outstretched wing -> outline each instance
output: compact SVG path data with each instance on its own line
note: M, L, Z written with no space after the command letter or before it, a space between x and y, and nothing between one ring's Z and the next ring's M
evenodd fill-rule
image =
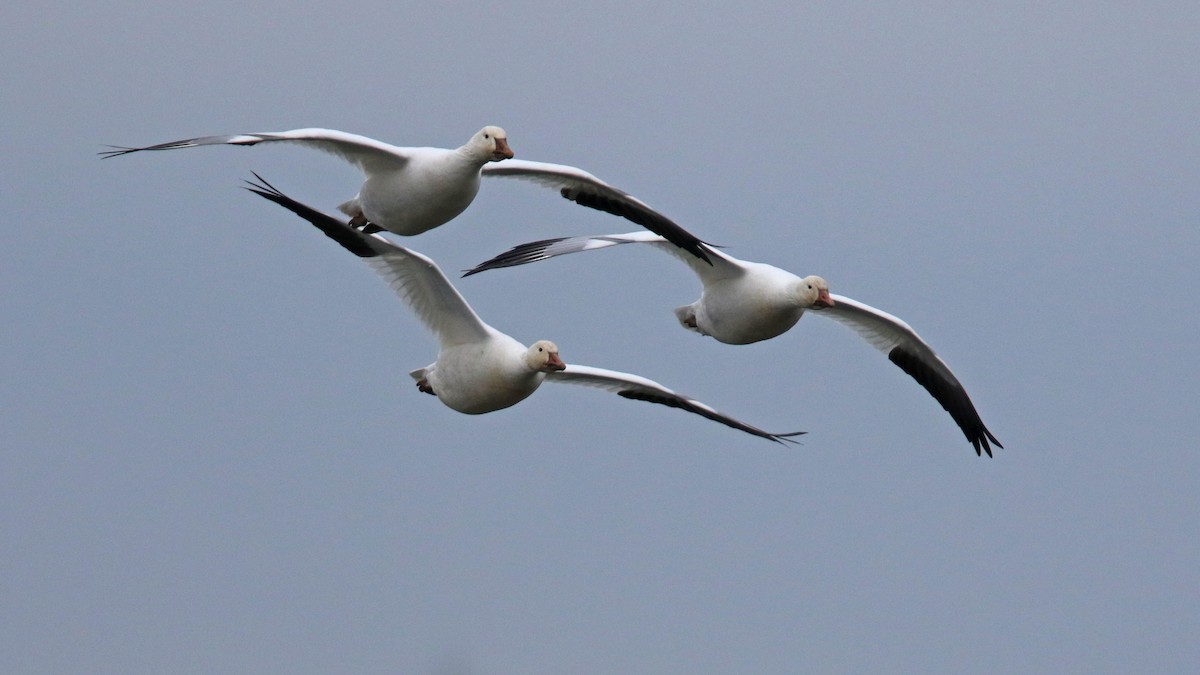
M776 434L767 432L720 413L704 403L679 394L649 379L626 373L593 367L570 364L565 370L547 373L547 381L563 382L599 388L616 393L622 397L656 403L685 410L747 433L777 442L793 442L790 437L801 435L807 432L796 432Z
M379 236L364 233L337 219L287 197L255 173L259 183L250 183L247 189L288 209L307 220L347 250L361 258L376 271L411 308L420 320L437 335L443 347L488 339L491 330L472 309L434 262L424 255L393 243Z
M830 318L851 328L871 344L887 355L890 360L924 387L951 416L974 447L978 455L985 452L992 457L992 451L989 442L999 448L1004 448L985 426L963 386L950 369L909 325L897 317L844 296L832 295L834 307L812 309L816 314Z
M556 238L531 242L515 246L509 250L477 265L464 273L464 277L488 270L521 265L567 254L607 248L623 244L650 244L670 254L684 262L706 283L739 275L744 272L744 268L739 261L704 244L701 245L710 258L708 264L669 242L663 237L647 231L629 233Z
M519 178L559 190L562 196L581 205L622 217L659 235L705 262L711 262L703 241L632 195L610 185L582 169L565 165L519 160L510 160L500 163L485 165L481 171L483 176Z
M210 136L186 139L137 148L114 146L112 150L99 153L105 159L143 151L153 151L223 144L250 146L265 142L281 141L302 144L334 155L357 166L365 173L393 170L404 168L415 149L395 146L363 136L330 129L309 128L290 131Z

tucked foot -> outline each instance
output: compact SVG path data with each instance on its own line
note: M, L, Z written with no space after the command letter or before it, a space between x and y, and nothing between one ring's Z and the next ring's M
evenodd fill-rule
M418 390L424 393L437 396L434 391L426 379L422 379L417 382L417 386Z
M373 234L384 231L383 228L369 221L361 211L360 211L350 219L347 223L349 227L359 230L366 234Z

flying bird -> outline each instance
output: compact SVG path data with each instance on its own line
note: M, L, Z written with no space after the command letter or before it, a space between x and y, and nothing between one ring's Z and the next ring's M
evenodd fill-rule
M701 296L696 302L674 309L677 319L684 328L728 344L742 345L773 338L791 329L807 310L828 317L854 330L921 385L943 406L979 454L992 455L991 444L1004 448L983 423L964 387L946 364L904 320L850 298L830 293L827 281L816 275L801 277L768 264L743 261L718 250L706 247L712 264L704 264L661 237L645 231L623 234L558 238L521 244L465 272L464 277L492 269L521 265L566 254L628 244L649 244L686 262L703 284Z
M256 174L259 183L249 183L247 189L298 214L350 252L362 258L408 304L420 321L436 335L441 346L435 363L410 371L420 391L436 396L444 405L465 414L482 414L512 406L531 395L545 380L589 386L606 390L626 398L662 404L690 412L750 434L778 442L790 441L805 432L769 433L721 413L707 405L640 376L605 369L564 363L552 341L540 340L527 347L487 324L476 314L435 263L422 254L342 222L286 196Z
M566 165L516 160L508 144L506 131L496 126L484 127L459 149L394 146L371 138L336 130L313 128L276 132L222 135L184 139L143 147L108 146L114 149L100 153L105 159L135 153L222 144L248 146L266 142L297 143L330 153L357 166L366 177L358 195L337 207L350 218L349 224L371 233L385 230L404 236L416 235L444 224L463 212L473 201L479 189L481 176L518 178L558 190L562 196L581 205L621 216L660 235L707 262L706 250L701 240L636 198L581 169Z
M495 126L485 126L460 148L398 147L367 137L335 130L313 128L276 132L210 136L180 140L139 148L118 147L100 154L108 158L144 151L154 151L222 144L250 146L266 142L296 143L330 153L357 166L366 176L357 196L337 207L350 218L349 224L375 232L381 229L407 236L417 235L450 221L470 205L479 190L481 169L485 164L513 158L505 130Z

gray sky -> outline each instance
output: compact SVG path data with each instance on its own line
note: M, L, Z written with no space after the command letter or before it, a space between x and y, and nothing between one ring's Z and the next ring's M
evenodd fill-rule
M161 3L13 3L0 20L3 204L0 316L0 672L350 672L527 673L888 671L1194 672L1200 668L1200 489L1193 427L1200 387L1194 290L1200 242L1200 11L1194 3L1059 3L810 4L800 8L612 3L443 4L341 2L296 16L288 4L212 3L169 8ZM458 146L485 123L505 126L518 158L575 164L632 192L734 255L826 277L834 290L905 318L953 367L1005 449L980 460L946 414L913 382L845 328L815 316L770 342L734 348L680 330L670 309L696 299L700 287L685 267L653 250L615 249L462 280L458 287L487 321L523 341L555 339L565 360L643 374L771 431L808 430L802 447L783 448L683 413L580 388L548 386L513 409L473 418L417 393L406 373L433 360L436 343L366 267L291 214L237 188L253 169L299 200L330 211L359 187L356 169L302 147L207 148L98 160L103 143L141 145L197 135L326 126L405 145ZM447 226L404 242L457 271L528 239L634 229L534 186L492 180L469 210Z

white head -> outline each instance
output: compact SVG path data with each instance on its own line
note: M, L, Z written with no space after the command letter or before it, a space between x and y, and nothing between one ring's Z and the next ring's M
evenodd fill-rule
M835 303L830 296L828 283L822 277L811 275L800 280L794 290L799 304L803 309L832 307Z
M495 126L486 126L474 135L466 146L471 153L483 161L499 161L513 158L514 154L508 145L506 132L502 128Z
M536 372L549 372L565 370L566 366L559 357L558 347L552 342L547 340L539 340L529 347L526 353L525 360L530 369Z

